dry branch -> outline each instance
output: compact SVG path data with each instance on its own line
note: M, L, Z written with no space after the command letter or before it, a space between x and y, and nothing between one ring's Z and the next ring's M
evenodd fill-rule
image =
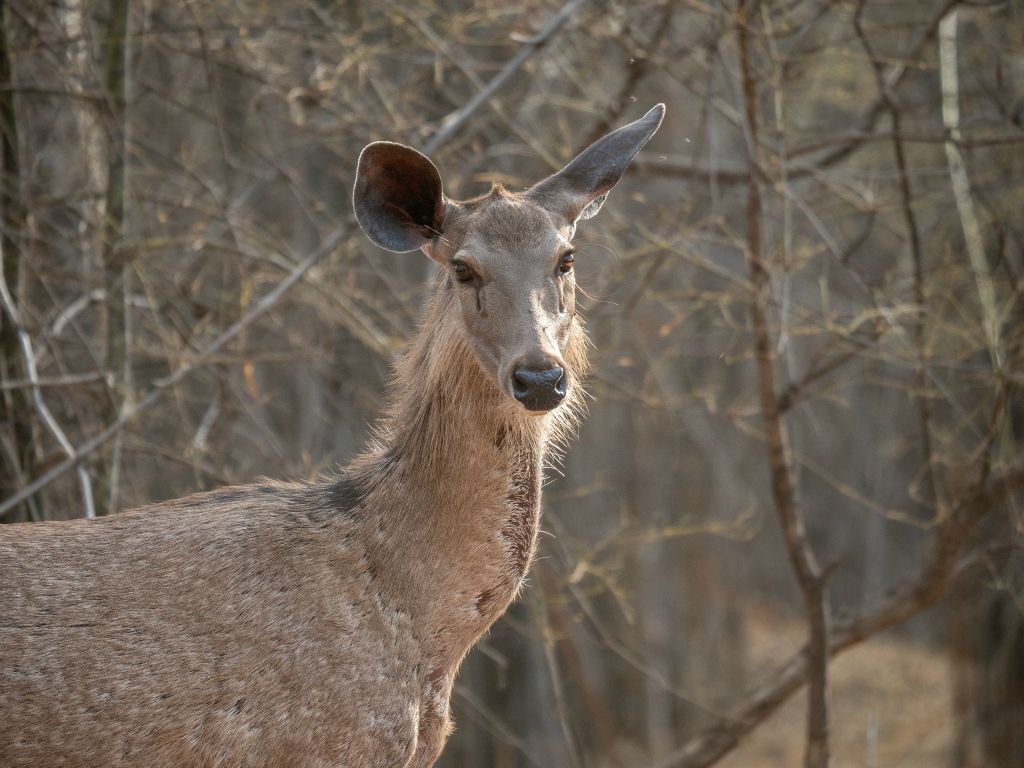
M531 39L527 41L490 81L464 106L443 119L439 128L432 137L423 144L423 152L429 155L435 152L450 140L465 124L474 113L485 104L513 77L532 55L548 44L569 19L587 0L569 0Z
M875 52L862 24L866 0L859 0L852 20L855 33L872 65L880 102L889 114L892 122L892 146L898 172L901 208L908 236L913 272L913 292L919 315L914 327L914 339L917 356L916 383L921 395L916 398L922 452L929 499L942 514L943 504L936 475L936 466L932 435L932 410L927 393L929 382L926 332L927 304L926 298L924 256L918 217L914 209L909 168L902 133L902 113L885 75L884 65ZM934 24L937 29L941 18Z
M13 327L20 345L23 363L31 388L33 406L40 419L65 453L70 457L75 456L75 449L69 440L43 399L36 366L32 342L12 297L4 275L3 267L4 253L0 248L0 307L7 316L8 320ZM86 467L78 463L77 468L85 515L88 519L96 516L91 483ZM20 499L14 499L10 506L20 503Z
M759 128L756 83L751 58L750 22L746 0L739 0L736 23L744 104L745 123L751 168L747 192L747 259L754 295L751 306L760 401L770 468L772 495L783 533L790 564L802 593L809 626L808 655L809 685L805 763L806 768L826 768L829 764L828 680L829 610L826 584L808 539L789 453L786 429L780 410L775 381L776 347L771 338L768 314L775 302L770 277L762 252L762 205L759 179L754 170L758 165L759 149Z
M943 122L950 134L945 146L954 195L963 230L966 248L974 273L983 319L983 326L994 366L1001 366L1000 322L995 289L985 253L981 227L972 194L965 160L959 145L961 138L960 122L957 31L958 33L958 13L953 9L942 22L939 31L940 70Z
M164 393L203 365L244 330L268 311L325 256L330 253L347 234L347 227L343 225L324 241L322 245L303 260L280 282L259 300L252 309L232 324L191 360L168 376L154 382L148 393L122 410L114 422L101 432L68 452L67 458L19 491L0 503L0 517L74 468L80 466L82 461L119 434L132 419L147 411L161 399Z

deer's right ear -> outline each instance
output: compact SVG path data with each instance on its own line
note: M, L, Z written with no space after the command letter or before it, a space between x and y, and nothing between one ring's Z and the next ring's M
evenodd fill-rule
M429 159L414 149L393 142L374 142L365 147L359 156L353 195L353 206L357 222L368 237L378 246L394 252L407 252L426 247L442 231L445 203L439 171Z

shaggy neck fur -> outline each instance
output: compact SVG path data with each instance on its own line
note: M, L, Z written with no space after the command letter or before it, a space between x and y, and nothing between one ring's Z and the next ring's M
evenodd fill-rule
M581 406L581 380L586 371L584 331L576 321L566 359L574 378L568 399L546 416L530 416L484 373L462 338L462 325L445 276L441 275L417 337L398 366L391 392L391 405L367 451L346 470L347 479L359 488L362 534L367 545L370 576L379 579L381 595L409 615L426 656L441 669L457 664L474 641L502 614L520 587L534 550L538 528L542 466L551 448L557 449L574 428Z

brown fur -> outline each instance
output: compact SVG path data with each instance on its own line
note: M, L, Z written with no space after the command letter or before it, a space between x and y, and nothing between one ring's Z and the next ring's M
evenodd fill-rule
M566 439L581 412L587 343L575 310L575 276L557 269L583 209L591 212L662 118L658 106L640 120L604 138L569 164L564 185L556 174L521 196L499 188L463 204L443 198L436 170L426 158L400 145L377 143L364 150L354 198L359 222L374 241L396 250L421 248L442 266L420 330L397 369L388 410L367 449L335 478L315 483L267 483L223 489L96 520L5 526L0 532L0 766L7 768L195 767L426 768L434 763L450 730L448 696L463 656L509 605L521 587L537 543L543 463ZM525 364L563 367L569 393L557 409L530 413L510 393L513 370ZM454 279L455 259L470 263L479 279L464 283Z

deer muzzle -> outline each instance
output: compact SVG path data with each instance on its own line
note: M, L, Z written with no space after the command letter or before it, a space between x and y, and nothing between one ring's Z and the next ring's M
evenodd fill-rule
M565 373L562 367L553 367L541 370L524 367L514 369L512 377L512 395L528 410L534 412L547 412L559 405L567 394L567 383Z

